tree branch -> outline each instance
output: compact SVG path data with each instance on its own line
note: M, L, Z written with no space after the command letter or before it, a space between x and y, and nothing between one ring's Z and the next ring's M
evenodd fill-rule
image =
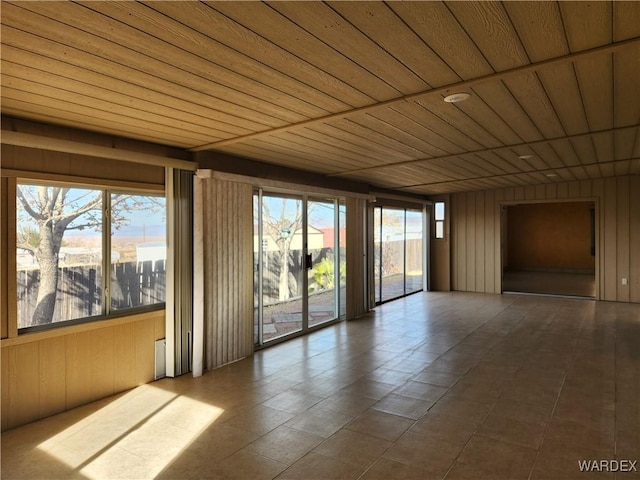
M18 248L30 251L31 253L35 255L36 251L37 250L33 247L27 244L18 242L16 245L16 248Z
M17 195L19 200L23 207L31 217L38 221L43 221L47 218L42 214L35 211L31 206L25 197L20 186L17 190Z
M86 228L90 228L95 227L99 225L98 223L85 223L85 224L69 226L66 227L66 230L82 230Z

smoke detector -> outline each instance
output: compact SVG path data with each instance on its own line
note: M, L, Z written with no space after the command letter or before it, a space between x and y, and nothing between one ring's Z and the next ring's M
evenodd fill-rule
M458 103L466 100L470 98L471 95L467 93L455 93L444 97L444 102L449 103Z

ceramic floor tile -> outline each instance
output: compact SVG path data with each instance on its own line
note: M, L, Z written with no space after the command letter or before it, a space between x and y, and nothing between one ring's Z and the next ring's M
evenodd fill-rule
M616 417L615 406L614 402L609 403L606 408L596 399L591 399L587 396L582 396L575 398L560 397L553 414L555 418L570 420L585 424L594 424L598 425L605 424L614 424Z
M472 398L457 397L452 398L445 395L434 404L430 409L430 413L439 414L462 418L468 421L479 423L484 420L492 409L494 404L489 402L479 402Z
M545 445L551 445L560 446L568 444L578 447L601 451L610 451L613 455L615 431L613 424L596 424L577 422L573 420L557 419L553 416L546 433L544 441Z
M201 478L200 472L203 470L208 471L215 465L215 462L211 462L207 459L203 459L202 456L187 450L169 461L155 476L156 480L194 479ZM136 476L138 480L145 478L153 478L151 477ZM130 480L135 480L135 476Z
M429 408L433 403L406 396L394 394L390 394L372 406L373 409L411 419L416 420L426 413Z
M518 296L431 292L379 306L374 312L256 352L254 356L197 377L168 378L2 433L1 446L2 478L15 479L207 479L377 479L487 479L526 478L533 480L596 478L640 480L640 473L578 472L578 460L636 459L640 454L640 403L640 363L637 356L640 334L638 306Z
M262 435L276 428L293 418L294 414L285 412L262 405L258 405L252 409L246 411L224 422L225 425L243 429Z
M379 458L358 480L430 480L431 478L440 480L441 476L437 474L431 474L424 470L411 467L402 463L384 458Z
M289 413L296 414L301 412L307 409L323 400L323 397L289 390L277 395L262 403L262 405Z
M355 418L350 415L345 415L334 411L324 410L316 408L309 411L303 412L297 415L285 424L288 427L327 438L332 435L345 425Z
M407 381L407 382L395 389L393 393L407 397L415 398L421 400L429 402L435 402L445 394L449 390L445 387L412 380Z
M409 356L404 356L393 360L385 364L383 367L402 372L413 374L417 373L423 370L431 361L427 362L421 359L416 359ZM405 345L405 352L407 347Z
M147 478L151 478L155 475L158 462L147 462L138 456L118 447L113 447L87 460L80 466L76 468L77 473L87 478L122 478L134 471L138 471L139 473ZM176 453L172 452L166 454L165 458L173 458Z
M527 381L526 384L513 384L506 387L501 393L501 398L507 399L511 401L520 402L538 403L547 406L553 407L557 401L559 394L559 389L545 387L534 380L530 381Z
M314 453L337 459L337 460L354 465L364 470L374 462L388 448L392 445L392 442L350 430L342 429L319 446L314 449Z
M455 445L464 446L478 428L478 423L458 417L456 417L429 412L422 417L411 427L409 431L414 434Z
M384 453L383 458L404 464L412 468L429 472L430 475L441 476L445 474L461 451L463 447L433 438L425 437L408 432L404 435L390 448Z
M531 471L536 455L536 450L482 437L478 435L474 435L460 454L453 469L455 474L456 466L462 470L472 468L494 478L518 478L527 479ZM456 478L453 473L451 478Z
M339 392L321 401L308 411L314 412L319 410L322 411L334 411L346 415L356 416L377 402L376 399L356 394L345 392Z
M311 479L334 480L355 480L359 478L363 472L364 468L332 458L317 454L312 452L301 459L275 478L279 480L294 480Z
M532 423L500 416L496 415L489 415L479 427L476 432L476 434L504 442L522 446L536 450L540 447L545 431L546 423Z
M290 465L306 454L323 441L323 437L285 426L281 426L264 435L246 447L244 447L248 450L287 465Z
M131 432L122 439L118 438L113 441L120 447L140 457L148 459L153 459L164 455L172 457L180 453L191 441L195 437L191 432L174 426L166 422L162 422L157 424L143 425Z
M476 364L472 361L466 360L464 361L443 359L442 356L435 361L430 364L427 368L431 371L435 371L439 372L448 373L455 375L463 376L472 369Z
M348 429L390 441L395 441L406 431L413 425L414 421L406 418L371 409L366 411L344 427Z
M82 465L86 458L62 446L58 446L50 451L44 451L32 450L21 452L21 451L8 453L6 448L3 447L1 477L4 479L10 479L21 480L30 479L67 478L72 476L77 473L76 468Z
M256 440L260 435L243 429L222 424L213 428L208 429L200 434L188 447L189 451L196 453L209 461L219 461L241 449Z
M540 480L552 478L558 478L562 480L574 479L583 477L596 478L607 478L611 479L615 476L610 472L581 472L581 462L597 460L607 460L615 458L610 451L600 451L576 445L574 443L556 444L552 444L545 441L536 460L531 477Z
M397 386L396 384L384 383L370 379L373 377L365 376L340 390L340 393L354 394L372 398L377 400L383 397L395 389Z
M478 383L464 383L464 377L462 380L448 390L447 394L447 398L457 398L461 400L472 399L475 401L482 403L495 403L501 394L502 388L499 386L482 382Z
M383 367L380 367L363 377L366 381L383 383L395 386L403 385L413 374L402 371Z
M490 414L500 416L507 418L533 423L547 423L551 416L553 409L553 405L540 404L529 402L516 401L508 399L499 398Z
M638 470L640 473L640 420L637 420L632 423L627 423L621 426L616 429L616 455L618 459L638 459Z
M200 478L204 479L221 480L269 480L276 477L287 468L287 466L271 459L266 458L245 449L243 449L208 469L204 469L200 471Z
M412 380L444 387L450 387L454 385L461 377L457 375L450 373L437 372L429 369L425 369L412 377Z

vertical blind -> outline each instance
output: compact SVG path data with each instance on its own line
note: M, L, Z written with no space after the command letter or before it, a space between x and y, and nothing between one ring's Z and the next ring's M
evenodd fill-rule
M200 210L195 213L200 217L196 223L200 225L196 250L201 257L194 260L202 264L195 269L201 272L196 276L195 295L201 302L204 343L204 366L208 369L213 369L251 355L253 351L253 248L252 196L254 190L250 184L200 177L196 190L200 198L196 199L196 204Z

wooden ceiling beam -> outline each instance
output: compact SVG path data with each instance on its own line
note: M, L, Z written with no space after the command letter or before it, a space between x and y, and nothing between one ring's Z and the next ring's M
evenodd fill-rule
M557 137L523 143L470 151L454 154L416 159L405 160L397 162L382 164L337 172L327 174L327 176L338 176L391 167L402 166L417 163L426 163L435 161L450 160L458 158L462 158L469 155L474 155L486 153L494 153L502 151L536 146L550 143L558 141L593 137L591 136L613 133L621 133L632 130L637 130L640 126L634 125L632 126L622 127L584 133L580 134Z
M556 66L577 61L591 56L608 54L640 44L640 37L634 37L626 40L589 49L502 71L424 91L418 92L389 100L341 112L331 114L287 125L202 145L191 148L190 151L200 151L213 149L283 132L315 125L390 106L422 99L426 97L453 93L482 83L499 81L517 75L521 75Z
M105 158L134 163L176 168L191 171L195 171L198 167L196 162L165 157L116 148L77 142L68 140L6 130L1 130L1 143L9 145L53 151L99 158Z

